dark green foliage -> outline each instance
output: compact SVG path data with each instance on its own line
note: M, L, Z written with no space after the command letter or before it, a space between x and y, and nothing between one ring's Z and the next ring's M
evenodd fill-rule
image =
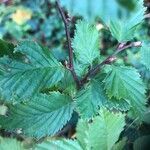
M54 0L36 0L32 3L30 0L24 1L19 0L14 2L8 1L15 6L9 7L7 3L0 6L0 19L1 23L0 28L0 36L6 39L13 40L14 45L0 39L0 108L5 109L0 112L0 135L14 137L22 141L21 143L15 140L6 138L0 138L0 149L10 149L10 146L16 150L24 149L24 145L34 150L49 150L53 149L68 150L122 150L129 145L128 141L132 142L135 150L144 141L148 139L148 127L146 135L138 128L149 124L150 58L150 50L148 38L145 34L148 29L142 25L143 21L146 25L145 14L146 8L144 7L143 0L134 0L130 1L118 0L82 0L65 0L57 1L56 5ZM132 132L137 135L132 138ZM23 7L18 6L22 1ZM60 14L57 13L56 8L57 7ZM5 12L5 7L9 10ZM133 130L131 133L128 131Z

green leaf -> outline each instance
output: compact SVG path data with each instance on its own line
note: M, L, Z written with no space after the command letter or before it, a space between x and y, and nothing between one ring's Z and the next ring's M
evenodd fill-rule
M74 63L74 68L76 73L79 77L83 77L88 70L89 66L89 65L82 64L82 63L76 60Z
M72 115L74 107L72 103L72 102L71 98L58 92L54 92L49 95L47 95L41 94L35 97L31 100L24 103L19 104L15 105L11 105L9 106L10 110L9 116L5 117L1 116L0 118L0 122L2 126L2 128L8 129L9 130L22 129L22 131L25 135L32 136L39 138L46 136L53 135L61 129L63 128L63 127L70 119Z
M145 110L146 99L145 94L145 86L140 78L140 75L138 74L136 69L129 67L122 66L124 67L113 66L111 71L109 72L104 81L105 83L105 88L107 93L109 97L116 97L117 99L121 99L121 98L125 99L130 102L131 105L135 112L141 116L143 115L143 113Z
M16 140L17 139L4 138L0 137L0 150L25 150L23 147L22 143Z
M64 139L62 140L48 140L42 143L37 145L35 149L36 150L44 150L42 149L49 150L56 150L54 149L63 150L82 150L82 149L79 144L76 140L68 140Z
M110 110L117 110L122 111L126 111L130 109L130 104L127 100L121 99L120 100L116 99L109 99L108 97L108 100L106 104L105 105L106 108Z
M28 97L33 96L39 92L44 88L48 88L54 85L59 81L62 79L64 73L64 69L62 65L56 60L50 52L49 50L40 46L35 42L29 41L23 41L15 48L15 52L19 52L25 55L25 61L20 61L8 58L9 57L4 57L0 59L0 70L2 70L2 75L0 78L0 92L2 96L2 99L10 101L13 96L15 95L20 98L24 98Z
M99 107L103 106L103 105L107 100L104 94L104 92L101 85L100 81L99 81L95 79L93 79L85 88L78 92L76 97L75 98L75 102L77 107L77 111L78 111L82 118L89 118L96 114Z
M73 15L79 15L83 17L83 18L89 22L94 22L94 20L98 17L102 19L105 23L108 23L110 19L119 17L118 16L118 5L116 1L117 0L111 0L111 4L109 0L81 0L61 0L61 4L66 7L70 14Z
M144 18L145 10L145 9L143 5L143 0L141 0L137 2L137 10L129 17L128 18L119 20L120 19L114 20L116 19L112 20L111 21L109 26L112 36L114 36L119 42L123 42L132 40L134 38L134 34L136 30L138 24L139 25L141 23Z
M77 89L76 90L76 85L71 73L69 70L65 70L64 76L60 82L58 84L59 89L68 95L71 95L69 96L74 97L76 93Z
M141 57L141 63L146 66L146 68L150 70L150 47L148 45L144 44L142 44L142 47L140 51Z
M97 30L96 27L95 27L91 25L86 22L82 21L81 21L77 23L76 28L75 37L74 37L72 45L73 45L75 55L78 61L79 61L84 64L90 64L92 65L93 60L98 57L100 52L99 51L99 35Z
M88 149L97 150L101 149L106 150L110 150L115 143L118 139L121 132L124 128L125 124L125 119L124 114L118 113L120 114L115 114L104 109L100 111L100 116L95 117L91 123L88 123L88 121L80 120L77 127L77 139L80 143L84 150Z
M148 124L150 124L150 108L148 108L146 113L145 113L142 121Z
M112 150L124 150L124 148L126 144L127 138L123 138L123 139L116 143L112 148Z

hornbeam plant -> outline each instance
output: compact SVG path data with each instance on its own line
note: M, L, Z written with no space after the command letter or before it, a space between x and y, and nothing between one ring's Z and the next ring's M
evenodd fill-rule
M0 127L8 132L27 137L32 137L40 141L31 148L37 150L47 149L82 150L116 150L123 149L126 139L120 137L121 132L123 132L126 126L125 117L137 118L141 122L147 111L146 105L147 101L146 90L147 88L142 79L138 70L129 64L127 65L121 61L127 50L130 51L135 48L140 54L140 62L148 69L150 69L150 47L143 41L136 41L134 37L137 32L137 28L145 18L145 8L142 0L137 1L137 11L126 19L122 19L118 20L109 18L102 18L104 25L111 34L118 42L112 53L107 57L101 55L99 42L101 37L100 33L91 21L86 21L89 19L78 20L75 27L74 37L71 39L70 30L70 21L68 16L61 7L65 5L65 1L60 2L56 0L56 6L59 12L65 28L68 50L68 58L65 63L59 62L50 50L34 41L21 41L15 46L0 39L0 46L2 50L0 58L0 98L3 105L0 117ZM51 137L56 136L61 133L71 119L74 114L78 114L78 121L76 129L76 134L71 139L59 138L49 138L45 140L45 137ZM6 138L0 138L0 149L24 149L22 143L17 141Z

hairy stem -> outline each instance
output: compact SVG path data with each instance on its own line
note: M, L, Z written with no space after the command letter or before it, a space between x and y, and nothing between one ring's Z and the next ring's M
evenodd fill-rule
M70 70L75 81L78 89L80 88L80 80L78 78L74 69L73 58L73 50L71 46L71 39L70 34L69 23L68 19L65 14L62 8L61 8L59 0L56 0L56 5L58 9L64 24L65 28L66 35L68 47L69 57L69 70Z
M99 64L94 67L95 68L90 69L83 79L81 80L81 84L84 85L89 79L90 78L96 75L104 65L109 64L110 64L116 60L116 55L121 52L129 48L136 47L141 47L142 43L142 42L137 41L139 42L133 42L127 45L126 43L120 43L117 48L117 49L113 54L109 56L103 61Z

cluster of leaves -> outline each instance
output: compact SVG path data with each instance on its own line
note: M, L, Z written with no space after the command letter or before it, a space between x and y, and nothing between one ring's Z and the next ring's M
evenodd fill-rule
M127 18L125 14L117 20L117 13L120 4L113 0L115 10L109 9L111 7L104 7L109 2L97 0L97 2L84 0L72 5L75 2L71 0L62 0L61 4L67 8L73 15L78 13L85 19L77 22L74 36L72 40L73 58L69 56L66 61L73 59L73 72L77 75L77 79L72 72L72 68L68 68L70 64L65 64L57 59L54 52L32 40L28 40L20 42L15 46L4 41L0 40L0 67L0 102L4 104L0 108L4 110L0 114L0 127L8 132L15 133L22 136L31 137L38 139L55 136L64 128L73 117L74 114L78 114L78 120L75 138L68 139L60 138L48 138L40 143L33 145L33 149L53 149L88 150L92 149L97 150L108 150L112 149L116 150L123 149L127 142L126 130L129 128L128 123L125 118L136 119L140 122L149 120L144 117L148 115L148 111L146 106L147 102L147 96L146 92L149 92L149 86L143 82L144 80L140 70L135 66L133 60L130 56L135 55L130 52L115 57L119 52L134 47L136 53L139 57L137 61L149 72L150 68L150 48L146 41L135 42L139 24L144 20L145 8L142 0L134 0L135 3L134 10ZM102 55L100 41L101 36L99 31L93 23L93 18L100 17L100 15L107 32L111 33L111 37L118 41L119 45L113 54L109 56ZM10 139L4 138L0 138L0 149L24 149L23 143ZM13 18L17 24L18 10ZM99 13L100 8L108 8ZM113 12L114 16L110 18L110 12ZM78 79L81 85L76 85ZM112 64L116 58L119 59L113 64ZM129 61L124 60L125 55ZM29 13L25 19L29 19ZM43 33L47 34L47 30ZM148 139L147 135L144 139ZM123 135L120 136L121 131ZM135 141L135 148L137 143Z

